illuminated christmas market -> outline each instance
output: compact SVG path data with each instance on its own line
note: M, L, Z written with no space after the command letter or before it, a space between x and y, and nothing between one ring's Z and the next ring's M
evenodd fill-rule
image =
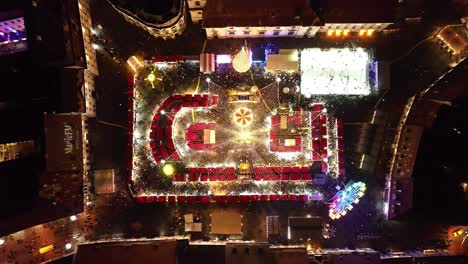
M153 93L159 89L163 90L165 72L178 66L167 62L140 62L146 66L135 72L129 94L129 106L142 105L154 106L154 110L142 113L135 110L130 111L132 122L143 124L133 127L133 160L129 178L136 190L138 202L183 201L190 195L197 201L225 201L227 197L234 200L245 199L249 201L290 200L307 202L311 197L312 191L308 186L316 174L339 178L345 174L344 163L342 121L329 114L324 102L310 103L305 110L296 102L281 100L290 90L299 96L301 83L293 72L284 76L271 74L254 74L252 70L251 51L245 47L241 47L238 53L232 55L232 68L222 69L224 62L217 64L219 70L200 80L194 90L180 91L168 97L163 97L160 102L146 102L144 93ZM159 169L155 168L153 177L172 177L173 183L168 190L150 186L140 177L145 170L141 168L141 160L148 160L158 167L162 167L163 175L158 174ZM246 77L228 87L221 85L226 75L248 72ZM355 74L365 77L368 72L366 67L346 73L346 67L341 70L345 76ZM182 185L193 186L194 182L198 184L195 190L183 191ZM298 62L299 52L295 51L288 57ZM263 72L265 67L258 62L254 67ZM177 168L166 174L168 163ZM259 83L266 83L262 88L257 85L255 78L259 78ZM324 65L321 69L331 71L331 66ZM157 78L162 83L155 87L154 83ZM364 56L363 63L372 60ZM369 87L368 83L363 81L362 86ZM305 50L304 59L310 50ZM336 92L330 89L328 93Z

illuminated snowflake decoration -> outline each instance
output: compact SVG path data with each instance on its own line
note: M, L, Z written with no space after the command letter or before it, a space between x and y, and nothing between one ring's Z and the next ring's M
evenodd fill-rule
M242 48L234 57L232 61L232 65L235 70L240 73L242 73L247 72L250 68L252 63L248 54L245 48Z
M243 127L247 126L251 124L253 120L253 114L251 110L243 107L238 109L234 112L234 122L238 125Z
M347 214L347 212L353 209L353 204L359 203L361 197L363 196L366 189L366 184L362 182L349 182L343 190L341 190L332 198L332 202L329 206L329 217L332 219L338 219Z

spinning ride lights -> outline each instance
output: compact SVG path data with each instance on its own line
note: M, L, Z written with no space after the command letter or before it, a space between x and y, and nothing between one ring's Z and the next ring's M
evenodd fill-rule
M361 197L363 196L366 189L366 184L362 182L356 182L352 183L348 183L344 189L339 191L332 199L332 201L329 207L329 217L332 219L338 219L347 214L347 212L353 209L353 204L359 203Z
M243 47L234 57L232 61L232 65L235 70L240 73L242 73L247 72L250 68L252 63L250 58L245 47Z
M238 125L243 127L247 126L251 124L253 120L253 114L251 110L243 107L241 107L234 112L234 122Z

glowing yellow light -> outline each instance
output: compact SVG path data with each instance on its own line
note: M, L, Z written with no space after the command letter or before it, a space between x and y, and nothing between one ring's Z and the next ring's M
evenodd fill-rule
M333 35L334 31L335 30L328 30L327 32L327 36L330 37Z
M52 244L45 246L40 248L39 251L40 254L44 254L48 252L53 250L56 247Z
M247 131L243 131L241 132L240 133L240 137L244 139L249 138L251 134L249 134L251 133Z
M239 168L242 170L246 170L250 168L248 167L250 167L248 163L240 163Z
M171 164L165 164L162 169L163 173L167 176L171 176L175 173L175 169L173 165Z
M253 139L252 133L248 131L242 131L238 133L238 138L240 142L241 143L245 143L249 144L252 143Z
M162 79L161 78L157 78L155 74L154 73L154 69L152 72L148 74L148 76L144 79L151 83L152 87L153 89L154 87L154 82L157 80L162 81Z
M361 157L359 167L361 169L363 165L365 157L365 155L364 153Z
M298 50L295 50L289 54L289 59L292 61L298 61L299 59L299 55Z
M375 30L374 29L371 29L367 30L367 36L370 36L368 37L372 36Z
M147 76L147 80L150 82L154 82L156 80L156 76L152 73L151 73Z
M343 34L346 38L349 34L350 30L347 29L343 31Z
M245 48L243 47L234 57L232 61L232 65L235 70L240 73L242 73L247 72L250 68L252 63L248 54Z
M342 30L338 30L340 29L336 30L335 34L336 34L337 37L341 36Z
M454 237L457 237L463 234L463 229L459 228L461 229L456 230L452 233Z
M135 56L131 56L127 61L127 63L135 74L137 72L142 68L143 68L144 64Z
M359 32L359 36L365 36L363 35L367 32L366 31L365 29L361 29Z

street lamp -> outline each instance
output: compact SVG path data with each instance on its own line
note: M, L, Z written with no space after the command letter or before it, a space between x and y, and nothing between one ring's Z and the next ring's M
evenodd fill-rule
M66 251L67 250L71 249L72 245L71 243L66 243L65 246Z
M77 220L77 217L75 215L71 215L73 216L70 216L70 220L73 221Z

